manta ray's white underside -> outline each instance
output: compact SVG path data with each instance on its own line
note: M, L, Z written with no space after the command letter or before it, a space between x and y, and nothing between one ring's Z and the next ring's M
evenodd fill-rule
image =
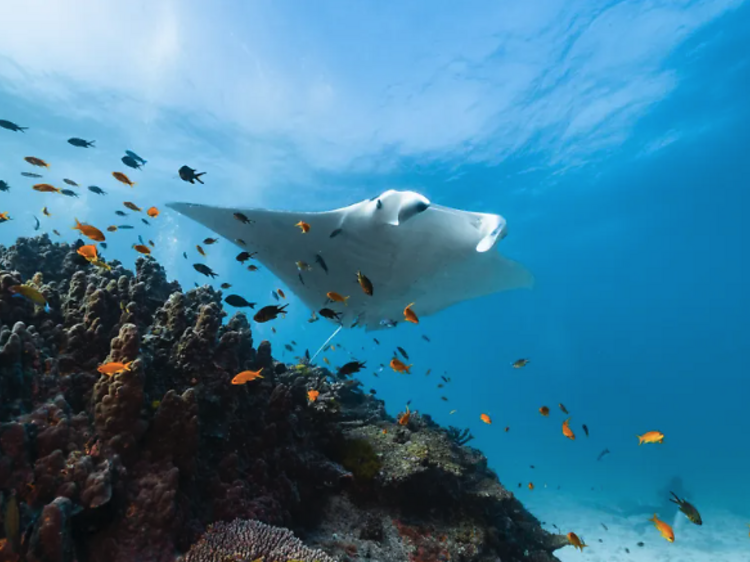
M427 316L459 302L501 291L532 286L534 278L523 266L500 255L494 247L506 235L506 222L500 215L469 212L432 204L419 193L389 190L378 197L343 208L325 212L296 212L259 209L223 208L184 203L173 203L168 206L189 217L250 252L257 252L255 258L285 283L307 306L316 311L325 306L342 313L343 326L349 327L359 318L358 324L374 330L383 328L382 320L402 321L404 307L413 302L413 309L419 317ZM358 270L371 280L374 289L373 296L366 295L357 282ZM349 297L348 306L338 303L326 303L329 290ZM305 235L295 224L301 220L312 227ZM296 264L299 260L309 264L313 270L300 272ZM252 224L244 224L233 216L239 212L251 220ZM315 261L318 254L328 267L328 273Z

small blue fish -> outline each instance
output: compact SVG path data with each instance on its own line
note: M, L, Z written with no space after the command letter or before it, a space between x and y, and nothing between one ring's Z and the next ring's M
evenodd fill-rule
M139 162L144 165L148 162L142 158L131 150L127 150L126 149L125 154L131 158Z
M119 224L118 229L132 229L135 228L131 225L120 225Z
M108 247L106 242L102 242L98 245L102 248L104 249L108 249L106 248Z
M89 186L88 185L88 190L96 194L101 195L106 195L106 192L101 189L100 187L93 185Z
M35 219L35 223L34 230L37 231L38 231L40 227L40 223L39 219L35 216L32 217Z
M185 252L183 252L183 257L186 259L188 259L187 253Z
M149 226L150 226L150 224L145 218L141 218L141 221L145 224Z
M276 301L279 301L280 298L277 292L276 291L272 291L272 295Z
M141 245L145 245L145 243L141 235L138 235L138 239Z
M317 254L315 258L316 263L328 274L328 268L323 258L320 254Z
M380 325L385 327L386 328L394 328L397 326L397 322L391 319L384 319L380 321Z

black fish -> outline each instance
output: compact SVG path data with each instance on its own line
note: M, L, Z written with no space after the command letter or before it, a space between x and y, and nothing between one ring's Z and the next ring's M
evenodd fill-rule
M637 546L641 547L645 546L645 543L643 542L639 542L638 541Z
M17 132L25 132L29 127L21 127L14 123L6 120L0 120L0 127L9 130Z
M257 323L263 323L275 319L278 315L286 312L285 309L289 304L285 304L280 307L276 305L272 305L266 306L261 309L257 312L253 318Z
M84 148L94 147L95 141L88 141L78 138L74 137L67 140L68 143L74 146Z
M236 242L241 245L244 246L246 246L246 242L242 239L238 238L236 238L235 241Z
M150 226L150 224L145 218L141 218L141 221L145 224Z
M114 212L116 215L124 217L128 214L122 211L118 210Z
M88 190L96 194L101 195L106 195L106 191L105 193L100 187L93 185L92 186L88 186Z
M200 273L206 276L215 277L218 275L212 270L211 269L211 268L203 264L202 264L196 263L198 264L193 264L193 268Z
M255 221L250 220L247 216L242 213L238 212L237 212L233 214L234 218L244 224L249 224Z
M382 203L380 199L378 199L376 205L378 210L382 209Z
M138 239L141 245L145 245L145 244L144 240L143 240L141 235L138 235Z
M178 171L179 175L181 179L194 185L196 179L200 184L205 184L199 177L206 174L206 172L196 173L196 170L184 165Z
M448 378L445 376L441 376L441 379L446 383L450 382Z
M305 285L303 278L301 273L298 273L298 277L302 285Z
M428 342L432 342L431 341L426 335L422 335L421 338Z
M279 301L280 298L277 292L276 291L272 291L272 295L276 301Z
M249 259L253 258L253 256L258 253L256 252L250 253L246 251L243 251L236 256L236 261L243 263Z
M29 172L21 172L21 175L25 177L34 178L41 178L44 177L40 174Z
M607 449L604 449L599 455L597 459L597 461L600 461L605 455L610 453L611 452Z
M5 192L9 191L10 189L10 187L8 183L2 180L0 180L0 191Z
M40 222L38 218L35 216L32 217L35 219L35 224L34 229L35 231L39 230L40 226Z
M135 169L139 169L141 168L141 164L133 158L130 156L125 155L127 156L122 157L121 160L125 165L131 168Z
M256 303L252 302L248 302L246 299L241 296L234 294L228 296L223 300L231 306L236 307L246 307L255 308Z
M293 352L294 351L292 347L288 344L284 344L285 350L286 348L289 352Z
M102 242L98 244L100 245L99 246L104 249L107 249L107 244L106 242Z
M318 311L318 312L322 317L327 318L333 320L340 320L341 314L341 313L334 312L334 311L328 308L323 308Z
M373 341L378 345L380 345L380 343L378 339L374 338L373 337Z
M218 242L218 238L207 238L203 240L203 243L207 245L211 245L216 243Z
M369 389L369 393L373 395L376 395L377 393L378 392L374 389Z
M409 357L406 351L401 347L397 346L397 349L405 359L409 360Z
M608 527L603 523L600 523L603 528L607 531L608 531Z
M232 284L224 282L226 283L223 283L219 286L223 289L227 289L231 287L231 285Z
M587 437L589 436L589 432L588 428L586 424L582 424L582 428L584 432Z
M558 404L560 409L564 414L568 415L569 413L565 406L561 403Z
M412 400L410 399L406 402L406 406L410 406L412 402Z
M448 401L448 398L444 397L446 396L441 396L441 399L444 401Z
M670 498L669 502L670 501L678 505L680 511L684 513L689 520L693 523L697 525L702 525L702 519L697 509L691 504L685 500L678 497L675 493L670 491L670 492L674 499Z
M79 186L75 181L65 178L62 181L69 185L75 187L79 187Z
M343 230L342 228L336 228L329 236L329 238L333 238L339 235Z
M339 369L337 374L340 376L346 376L354 374L358 372L365 367L365 362L352 361L345 364Z
M71 190L67 189L61 189L60 192L62 194L71 197L79 197L79 195L75 192Z
M187 252L183 252L183 255L184 259L188 259L188 257L186 253Z
M317 254L315 258L316 263L328 274L328 268L323 258L320 254Z

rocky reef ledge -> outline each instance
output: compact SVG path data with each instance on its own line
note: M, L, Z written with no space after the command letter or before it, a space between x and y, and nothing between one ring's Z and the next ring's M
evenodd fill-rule
M152 258L138 258L135 274L113 261L111 271L94 268L69 245L54 243L45 235L0 248L0 483L4 537L0 542L0 559L33 562L184 562L255 561L378 561L551 562L554 550L567 543L565 536L549 534L498 480L479 451L463 445L461 436L438 426L428 416L413 414L404 426L386 414L383 402L362 391L360 382L311 365L288 365L274 360L269 341L254 345L250 323L240 312L224 323L220 292L206 286L183 293L177 283L167 281L163 268ZM49 311L11 294L8 287L33 280L47 300ZM236 372L263 367L264 378L241 386L229 384ZM109 361L132 362L131 370L110 376L97 373L97 366ZM320 390L317 401L308 401L307 390Z

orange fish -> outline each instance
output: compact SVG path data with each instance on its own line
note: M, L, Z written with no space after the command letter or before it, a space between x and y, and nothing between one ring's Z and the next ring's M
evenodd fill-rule
M96 246L92 244L88 245L84 245L77 249L77 253L83 257L88 261L96 260L98 258Z
M658 431L650 431L640 436L636 435L639 440L639 446L645 443L656 443L663 444L664 434Z
M198 253L205 257L206 256L205 252L201 246L200 245L196 245L196 250L197 248Z
M61 190L49 184L43 183L39 184L35 184L33 187L34 190L45 193L49 193L53 192L60 193Z
M110 362L102 365L97 368L97 371L103 374L110 376L117 374L124 371L131 371L130 365L134 362L132 361L126 363L116 362Z
M665 522L658 519L657 515L655 513L653 517L649 521L653 522L655 526L662 536L664 538L671 543L675 541L675 536L672 527Z
M33 166L49 168L49 164L47 163L43 160L39 158L31 156L28 156L23 159Z
M280 289L277 289L277 292L280 297L286 299L285 293Z
M8 212L3 212L1 213L0 214L0 222L5 222L9 220L12 220Z
M152 251L147 246L139 244L135 244L134 246L133 244L133 250L134 249L138 252L145 255L149 255Z
M142 209L138 207L138 206L131 202L124 202L123 205L128 208L139 213Z
M121 172L112 172L112 176L120 182L130 186L132 188L136 184L129 179L128 176Z
M529 482L528 487L529 490L534 490L534 484L531 482Z
M309 401L312 402L316 401L319 395L319 391L315 390L309 390L307 394L308 398Z
M483 412L480 416L480 419L484 422L488 424L491 424L492 422L490 416L484 413Z
M415 324L419 324L419 320L417 316L411 308L415 303L411 303L406 307L403 312L405 321L407 321Z
M546 406L542 406L544 407L540 407L539 410L540 414L546 417L549 416L549 412L550 412L549 408Z
M247 370L239 373L232 379L231 384L235 385L239 385L244 384L247 382L253 381L259 378L265 378L260 374L264 368L259 369L261 370L255 371Z
M575 436L573 432L569 427L569 422L570 418L568 418L563 422L562 427L562 431L563 435L572 440L575 440Z
M330 365L330 364L329 360L325 357L323 357L323 361L327 364Z
M402 361L395 357L390 360L390 366L393 370L397 372L410 374L410 369L413 364L407 365L402 362Z
M348 306L348 302L347 302L350 297L348 296L345 297L336 292L330 292L326 293L326 295L330 300L336 302L343 303L347 306Z
M584 548L588 546L573 532L569 532L567 535L568 540L570 544L579 549L583 551Z
M402 414L398 417L398 424L404 426L408 425L410 419L411 413L407 404L406 408L406 412Z
M114 232L118 230L118 227L114 225L109 225L106 230L109 232Z
M152 218L154 218L158 217L160 213L158 209L155 206L151 206L147 211L147 215Z
M80 223L76 217L75 221L77 225L71 229L77 230L90 239L97 241L105 241L105 235L98 229L90 225Z
M295 226L300 228L302 233L308 233L310 229L310 225L308 223L301 221L299 221Z

